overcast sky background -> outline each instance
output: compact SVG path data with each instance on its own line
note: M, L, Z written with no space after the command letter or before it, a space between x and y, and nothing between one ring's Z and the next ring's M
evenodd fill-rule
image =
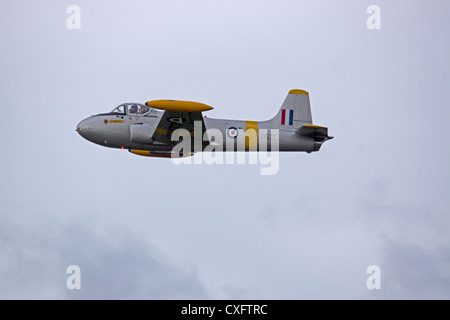
M0 134L2 138L0 212L0 299L445 299L450 299L450 178L449 174L450 152L448 145L450 62L449 1L196 1L5 1L0 4L0 93L1 101ZM174 165L171 160L141 157L92 144L74 132L77 122L93 114L110 111L122 102L172 98L203 102L214 107L207 117L263 121L276 114L289 90L295 88L309 90L314 124L327 126L334 139L324 144L320 152L280 154L279 174L261 177L259 165ZM66 289L66 268L73 263L81 268L81 290ZM381 30L368 30L366 8L373 3L381 7ZM68 30L66 7L74 4L81 8L81 30ZM381 290L369 290L366 285L368 265L381 267Z

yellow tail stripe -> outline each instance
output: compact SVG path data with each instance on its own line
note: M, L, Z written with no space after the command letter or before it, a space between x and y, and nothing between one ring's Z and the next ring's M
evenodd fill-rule
M246 126L245 139L245 150L248 151L255 151L257 150L258 142L258 122L256 121L245 121Z

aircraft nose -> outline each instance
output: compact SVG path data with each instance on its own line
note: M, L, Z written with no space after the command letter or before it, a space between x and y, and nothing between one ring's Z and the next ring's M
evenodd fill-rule
M76 129L76 130L80 135L86 139L90 140L89 138L91 134L90 134L93 128L94 123L92 119L90 118L86 118L77 124Z
M86 131L88 128L88 124L87 119L85 119L81 121L77 124L76 129L76 130L80 135L82 131Z

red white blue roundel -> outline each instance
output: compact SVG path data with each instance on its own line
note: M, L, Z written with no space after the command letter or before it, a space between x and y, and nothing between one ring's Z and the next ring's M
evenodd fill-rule
M231 138L236 138L238 135L238 131L236 127L231 127L227 129L227 135Z

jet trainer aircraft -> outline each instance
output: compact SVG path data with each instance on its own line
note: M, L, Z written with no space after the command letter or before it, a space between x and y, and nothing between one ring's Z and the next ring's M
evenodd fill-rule
M76 126L76 131L87 140L100 145L113 148L127 149L132 153L143 156L164 157L175 157L186 156L212 148L216 151L304 151L309 153L319 150L324 142L334 137L328 136L328 128L319 126L313 125L308 91L293 89L289 93L278 112L272 119L264 121L247 121L216 119L203 117L201 113L214 108L205 104L196 102L173 100L157 100L149 101L144 104L138 103L123 103L110 112L94 115L83 120Z

